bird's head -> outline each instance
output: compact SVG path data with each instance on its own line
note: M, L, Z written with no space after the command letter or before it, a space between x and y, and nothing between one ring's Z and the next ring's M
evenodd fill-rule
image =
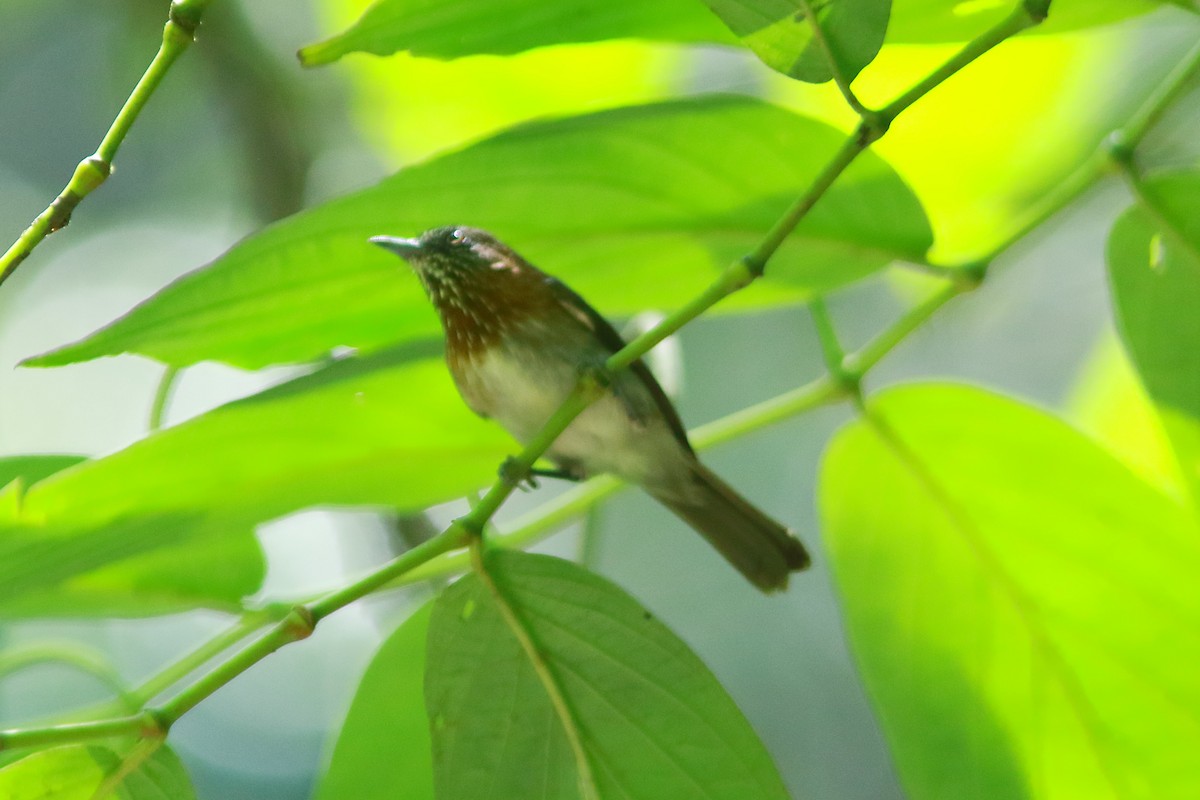
M376 235L370 241L400 256L413 268L438 312L454 347L457 340L475 342L500 334L529 317L543 312L556 301L547 277L487 231L465 226L445 226L428 230L415 239Z
M519 269L522 261L518 255L488 232L481 229L463 226L444 226L428 230L416 238L402 238L387 236L372 237L370 241L400 256L412 267L435 302L439 302L471 285L487 281L487 277L496 272L509 272Z

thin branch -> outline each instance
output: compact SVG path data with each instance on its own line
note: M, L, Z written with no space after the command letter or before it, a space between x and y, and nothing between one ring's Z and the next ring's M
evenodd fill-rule
M844 368L845 352L840 342L823 296L815 296L809 301L808 306L821 348L824 362L830 375L839 380L849 377Z
M860 379L938 310L952 299L977 284L966 284L955 282L948 282L931 293L929 297L906 312L899 320L872 339L859 351L846 357L843 362L845 371L855 378Z
M164 420L166 408L180 372L180 368L173 366L167 366L161 377L154 396L148 423L149 430L153 432L160 429Z
M8 649L0 657L0 681L20 671L44 664L59 664L89 675L113 692L120 707L128 711L138 711L142 705L136 693L130 689L119 673L101 653L78 643L73 642L68 644L45 643Z
M884 123L888 124L914 103L974 61L1004 41L1040 23L1045 16L1050 0L1027 0L1018 5L1006 18L967 44L941 66L879 112Z
M1193 77L1200 73L1200 42L1198 42L1159 84L1155 87L1142 105L1122 128L1115 132L1108 140L1109 154L1117 161L1132 161L1134 151L1153 127L1159 122L1165 112L1184 90Z
M159 50L121 109L95 152L79 163L70 181L54 201L37 217L0 258L0 283L1 285L48 235L66 226L79 203L110 176L117 151L138 116L173 64L192 43L201 18L210 0L173 0Z

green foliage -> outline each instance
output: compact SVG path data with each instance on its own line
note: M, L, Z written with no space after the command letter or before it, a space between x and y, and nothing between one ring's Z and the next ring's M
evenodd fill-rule
M1200 300L1200 172L1185 172L1160 175L1146 181L1141 190L1146 201L1129 209L1114 225L1109 242L1108 256L1114 299L1122 331L1139 371L1156 402L1200 419L1200 314L1193 313Z
M1191 579L1200 569L1196 519L1063 422L1015 401L954 385L926 385L883 392L867 408L868 417L841 431L829 448L822 471L821 503L825 534L855 648L868 689L875 698L906 786L917 797L956 796L1011 798L1072 795L1100 798L1187 798L1200 792L1193 754L1200 748L1200 688L1192 665L1200 659L1200 600Z
M122 758L110 749L97 746L72 745L37 752L0 769L0 795L7 800L94 800L97 791L107 778L122 767ZM160 747L134 770L118 782L109 797L119 800L194 800L195 795L179 758L166 747Z
M342 33L300 50L301 62L308 66L327 64L353 51L385 55L404 51L437 58L454 58L483 53L507 55L546 45L626 38L640 38L683 43L731 43L728 33L697 0L557 0L551 4L530 0L377 0L356 23ZM810 0L823 22L832 16L831 33L842 43L848 58L843 67L850 77L872 59L886 29L891 42L961 42L979 34L1011 11L1012 3L983 0ZM1168 0L1056 0L1046 31L1066 31L1106 24L1150 11ZM799 11L799 0L703 0L740 37L765 27L762 23L785 23ZM799 74L789 66L782 67L769 57L763 59L782 72L806 80L829 80L830 72L816 52L809 53ZM785 39L797 53L809 49L808 34L800 30L801 24L787 23L791 38ZM758 44L742 40L762 55Z
M237 609L241 598L259 588L264 572L263 557L249 528L205 529L198 514L156 514L147 512L132 518L89 523L0 522L0 579L6 590L0 598L0 619L53 616L146 616L206 607L227 610Z
M406 619L383 643L360 681L353 701L340 730L327 769L315 794L315 800L391 800L402 797L406 800L432 800L434 796L430 735L424 700L424 687L426 664L426 642L433 604L431 600Z
M387 55L401 51L438 58L452 58L483 53L510 54L546 44L570 42L589 42L633 36L688 42L717 42L730 40L719 23L694 0L660 0L650 3L633 0L564 0L550 4L534 0L476 0L472 2L451 2L447 0L379 0L348 30L322 42L303 48L298 55L306 66L326 64L354 51Z
M739 710L702 663L671 631L619 588L584 569L558 559L497 550L486 556L488 580L473 574L455 584L438 598L430 624L426 700L433 733L434 773L437 796L450 798L484 796L535 798L653 798L702 796L714 798L787 798L787 794L769 756ZM537 665L518 638L527 637L542 663ZM562 704L550 701L546 681L553 682Z
M740 49L746 96L695 94L683 78L655 89L656 103L595 111L636 93L571 98L570 110L535 119L405 167L372 186L323 202L254 233L75 344L27 359L24 365L50 368L121 354L147 356L177 369L212 360L244 369L303 364L274 387L207 410L117 451L95 456L19 455L0 458L0 618L148 616L203 609L241 615L232 632L165 667L98 726L0 731L0 752L47 743L143 738L128 757L104 746L44 748L0 769L0 798L91 798L106 778L129 766L111 797L191 799L181 762L153 737L277 647L305 638L322 619L396 580L471 570L389 635L358 684L316 798L787 798L783 780L754 729L700 658L626 593L602 577L560 559L482 548L473 538L515 486L499 480L466 516L362 579L300 604L259 595L266 570L255 527L314 506L417 513L490 484L516 444L460 401L440 356L438 322L417 281L396 259L369 244L373 234L411 235L457 222L491 229L612 316L654 309L672 314L659 338L719 303L733 313L797 305L861 283L895 263L919 268L939 287L889 327L861 320L876 337L865 350L843 354L831 321L822 319L822 351L830 374L806 389L732 415L720 429L746 434L823 400L851 399L860 413L836 435L821 467L822 535L859 669L912 799L1112 798L1190 800L1200 794L1200 172L1142 170L1150 161L1143 138L1200 69L1200 47L1131 118L1130 109L1098 99L1092 83L1062 107L1041 97L1035 128L1072 115L1071 136L1035 140L1037 166L1003 184L963 176L920 131L890 154L896 167L868 148L883 132L856 94L865 84L887 87L881 106L910 91L919 116L925 94L953 77L954 96L921 122L968 141L1005 181L1016 146L957 107L954 97L1033 96L1031 83L1072 84L1012 57L982 75L974 58L1002 58L1008 36L1095 27L1171 5L1153 0L379 0L344 32L300 51L308 66L335 62L349 52L464 58L480 75L502 62L497 58L547 46L636 39L677 44L672 57L722 64L711 47ZM1101 177L1104 166L1117 165L1135 202L1112 227L1108 268L1119 330L1150 400L1137 397L1140 431L1161 424L1158 461L1129 468L1149 446L1107 450L1064 420L1007 397L951 384L900 387L864 397L857 372L870 370L947 299L976 287L996 257ZM101 148L108 161L190 36L177 24ZM910 79L880 74L884 43L964 42ZM69 190L0 258L0 282L18 266L86 193ZM588 488L536 506L504 541L523 545L589 501ZM460 107L496 83L462 80L431 92ZM842 129L762 100L773 96L825 114L835 96ZM816 88L795 101L780 75L815 84L838 78L840 92ZM945 211L946 198L967 198L956 220L966 235L926 211ZM1107 161L1087 151L1104 134L1123 144ZM355 144L364 134L344 128L328 138ZM426 124L420 117L386 118L386 126ZM637 359L652 345L642 340L621 355ZM101 167L87 160L69 189ZM205 0L181 4L193 21ZM250 25L227 44L241 51ZM524 451L517 464L532 464L541 450ZM741 291L764 261L764 279Z
M55 473L86 460L85 456L65 455L37 455L0 458L0 489L18 478L26 485L34 483Z
M844 138L830 127L748 98L711 96L521 126L463 151L403 170L374 187L313 208L245 240L214 263L174 283L112 325L80 342L26 362L35 366L55 366L123 352L141 353L178 367L213 359L248 368L316 358L340 345L368 348L437 334L437 321L418 283L396 259L366 242L374 234L408 235L461 220L468 197L471 224L492 230L537 264L543 264L604 312L620 315L679 306L711 281L716 271L751 249L801 187L812 181ZM933 237L919 203L890 166L868 153L848 171L785 246L766 286L735 299L744 307L791 301L859 279L898 259L921 259Z
M810 82L821 83L834 78L835 70L847 80L851 80L874 58L883 42L891 4L889 0L728 0L704 0L715 13L722 18L734 33L769 66L787 76ZM817 37L807 13L810 7L821 30L821 38Z

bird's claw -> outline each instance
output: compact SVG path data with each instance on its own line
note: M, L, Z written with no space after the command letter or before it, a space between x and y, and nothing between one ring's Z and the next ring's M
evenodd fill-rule
M538 488L538 483L534 475L534 471L524 465L515 457L509 456L501 465L499 469L499 476L505 482L524 491L528 491Z
M580 381L593 387L598 391L606 390L612 386L612 374L608 369L603 359L585 361L578 369Z

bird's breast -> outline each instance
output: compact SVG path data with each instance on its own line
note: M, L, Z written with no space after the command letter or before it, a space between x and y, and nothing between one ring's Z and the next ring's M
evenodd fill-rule
M620 398L610 390L582 412L558 438L546 454L553 460L589 475L609 471L635 483L644 483L683 456L682 449L658 413L638 413L636 422L630 413L631 404L640 411L653 411L653 401L646 389L631 373L620 373L614 384ZM494 419L522 443L530 442L577 384L582 357L575 362L554 353L554 348L528 348L510 344L493 347L451 364L456 383L466 403L477 413Z

